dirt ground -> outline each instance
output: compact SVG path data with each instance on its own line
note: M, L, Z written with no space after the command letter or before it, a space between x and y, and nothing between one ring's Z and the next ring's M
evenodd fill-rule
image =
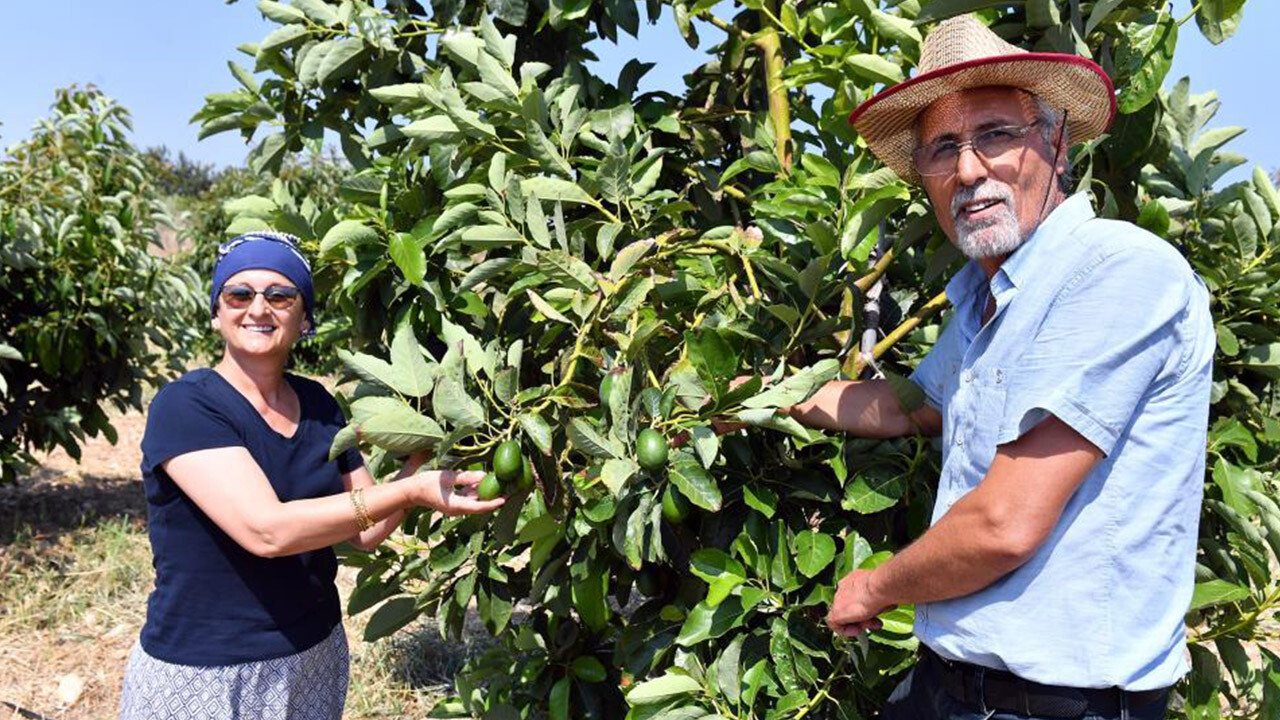
M142 625L153 576L145 525L146 513L139 472L144 416L133 413L113 418L120 440L114 447L101 438L88 441L79 464L59 450L41 459L41 467L16 487L0 487L0 647L0 719L85 720L116 717L124 664ZM414 632L400 632L393 641L367 645L360 637L368 614L344 620L353 659L347 718L423 717L447 689L452 676L469 649L442 641L426 622ZM338 578L343 597L353 588L354 571L343 567Z

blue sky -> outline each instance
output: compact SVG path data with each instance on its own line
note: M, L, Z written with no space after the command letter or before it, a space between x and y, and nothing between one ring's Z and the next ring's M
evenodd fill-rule
M242 162L247 149L236 133L226 133L197 143L196 128L187 122L207 93L232 90L237 86L225 64L233 58L246 65L248 59L234 49L240 43L257 41L274 27L259 16L253 0L243 0L229 5L213 0L65 0L59 3L32 2L10 3L6 9L6 38L0 45L0 66L6 68L0 115L0 148L25 137L34 120L46 114L55 88L74 83L94 83L133 111L136 145L166 145L202 161L222 165ZM1280 144L1268 127L1280 114L1280 96L1267 69L1280 58L1273 43L1274 28L1280 27L1280 1L1249 0L1240 31L1220 47L1210 46L1191 22L1183 26L1169 82L1190 74L1193 93L1215 88L1224 103L1213 125L1240 125L1250 130L1227 147L1270 170L1280 168ZM629 58L658 63L641 84L642 89L679 89L682 75L706 59L704 52L690 49L679 36L668 11L655 27L642 23L640 40L624 36L618 45L597 41L598 73L612 80ZM719 39L720 30L702 24L703 49ZM1174 10L1179 17L1191 9L1191 0L1176 0ZM1234 179L1247 171L1239 169L1228 178Z

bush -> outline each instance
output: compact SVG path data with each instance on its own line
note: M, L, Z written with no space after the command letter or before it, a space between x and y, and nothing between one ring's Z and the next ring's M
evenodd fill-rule
M116 436L103 408L142 408L143 390L182 369L193 333L188 321L197 298L197 281L191 270L147 252L157 240L156 225L166 223L142 155L128 140L129 113L92 86L59 91L50 117L37 123L30 138L13 146L0 164L0 476L9 482L33 460L29 451L61 447L77 459L83 437L102 433L114 442Z
M428 448L439 466L488 467L499 444L517 440L537 473L533 492L517 491L496 518L408 517L403 544L346 559L362 569L349 612L374 608L367 636L385 636L426 612L455 635L471 602L502 645L469 665L457 678L460 711L488 717L865 717L878 707L915 657L911 608L894 609L865 641L834 639L821 621L838 579L854 567L874 567L927 527L938 468L932 442L918 437L885 442L822 434L772 415L837 374L889 376L905 405L919 401L919 391L901 378L936 338L941 286L959 261L917 189L904 185L857 144L845 118L880 85L902 80L919 57L921 25L975 3L936 2L772 4L752 0L730 21L712 18L703 4L671 3L678 28L692 45L714 24L716 59L686 75L685 94L635 94L646 65L631 61L614 83L588 73L589 39L639 31L634 3L499 3L434 5L261 1L258 8L280 26L246 51L269 77L261 83L236 70L242 90L211 97L200 117L206 133L236 128L250 136L269 116L281 129L256 141L253 167L269 172L323 127L335 131L356 174L341 184L347 208L314 240L354 334L343 361L359 384L348 400L352 422L334 449L366 442L375 473L387 473L395 453ZM1243 652L1279 598L1267 562L1280 540L1271 476L1280 436L1273 428L1278 322L1263 300L1278 278L1275 190L1264 176L1217 192L1211 186L1237 159L1220 149L1233 131L1203 129L1215 102L1188 96L1186 83L1160 95L1180 25L1156 2L1094 3L1086 21L1078 4L1038 0L980 13L1003 36L1028 47L1098 57L1118 84L1122 114L1112 135L1072 153L1076 174L1106 216L1135 220L1176 242L1212 284L1224 353L1218 365L1202 570L1191 621L1195 672L1178 691L1190 716L1217 710L1222 692L1242 715L1273 705L1280 662L1265 650L1261 666ZM1239 23L1239 4L1205 3L1195 15L1203 33L1219 42ZM688 440L661 466L635 450L645 428ZM753 427L719 438L710 423L733 418ZM739 374L767 375L776 385L728 387ZM648 2L650 20L665 4Z

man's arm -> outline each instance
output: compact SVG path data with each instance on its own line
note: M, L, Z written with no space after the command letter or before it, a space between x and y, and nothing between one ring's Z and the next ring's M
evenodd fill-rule
M911 413L903 411L888 381L882 380L862 381L833 381L826 384L806 402L786 409L786 413L804 425L849 433L859 437L878 438L890 438L916 434L935 436L941 433L942 417L938 410L926 404Z
M894 605L946 600L981 590L1028 561L1051 534L1067 503L1104 453L1065 423L1051 416L1017 440L999 447L992 465L979 486L956 502L935 525L906 549L873 571L856 570L841 580L827 621L834 631L852 635L875 625L874 616Z

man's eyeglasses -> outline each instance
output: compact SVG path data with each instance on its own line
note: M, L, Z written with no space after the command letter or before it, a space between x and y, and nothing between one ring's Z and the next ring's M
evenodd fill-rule
M230 309L243 309L250 306L257 295L261 294L269 306L276 310L287 310L294 306L300 296L300 292L296 287L277 285L272 285L263 290L256 290L246 285L231 285L223 288L220 294L223 302Z
M960 154L962 148L969 147L983 160L989 162L996 160L1005 154L1023 146L1026 135L1043 121L1038 120L1026 125L1011 125L995 127L977 134L967 141L959 142L948 140L922 145L913 151L914 166L921 176L943 176L952 174L956 171Z

